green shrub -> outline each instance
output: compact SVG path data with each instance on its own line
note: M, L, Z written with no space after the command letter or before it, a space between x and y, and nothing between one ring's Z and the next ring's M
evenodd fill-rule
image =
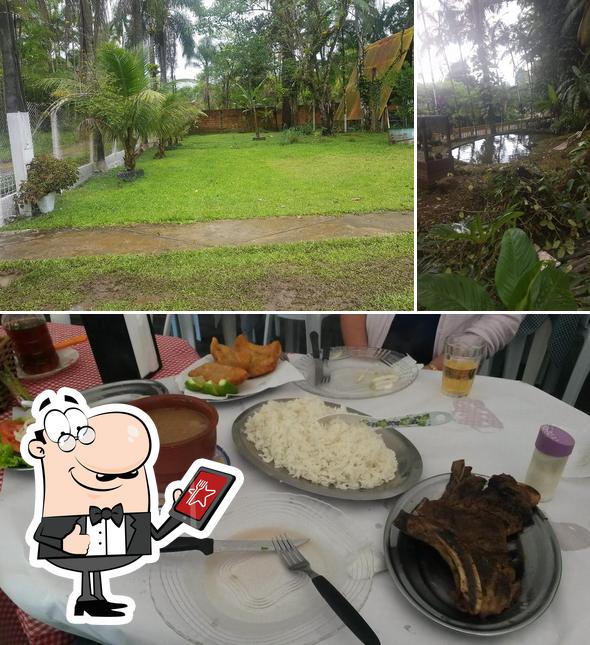
M28 166L28 173L27 180L21 184L19 191L14 198L19 205L29 204L36 204L41 198L50 193L60 191L70 187L78 180L78 170L75 163L71 160L62 160L49 155L42 155L34 158Z
M280 145L289 145L294 144L300 142L301 134L297 128L291 128L284 130L281 134L280 142L279 140Z

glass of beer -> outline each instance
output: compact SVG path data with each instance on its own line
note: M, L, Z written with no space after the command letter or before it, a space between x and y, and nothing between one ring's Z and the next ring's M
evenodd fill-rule
M461 397L469 395L473 384L474 378L483 355L483 343L476 341L471 341L456 337L450 337L445 344L445 351L443 367L442 392L447 395L455 397Z

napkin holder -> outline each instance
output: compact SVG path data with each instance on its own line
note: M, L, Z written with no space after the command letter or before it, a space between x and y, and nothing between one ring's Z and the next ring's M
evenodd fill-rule
M103 383L149 378L162 367L161 360L150 317L145 314L84 314L82 319L91 348Z

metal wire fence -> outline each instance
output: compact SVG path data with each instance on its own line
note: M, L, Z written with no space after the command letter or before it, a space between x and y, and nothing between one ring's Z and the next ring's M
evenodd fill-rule
M7 123L3 89L0 84L0 197L7 195L15 191L15 184Z
M51 154L60 158L73 159L79 167L90 162L91 158L91 150L88 133L79 127L83 118L73 108L66 106L62 107L52 119L48 110L49 105L27 102L34 150L35 155ZM3 91L0 86L0 198L16 191Z

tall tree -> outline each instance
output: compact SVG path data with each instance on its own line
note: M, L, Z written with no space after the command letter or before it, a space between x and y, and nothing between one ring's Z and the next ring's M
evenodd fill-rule
M13 170L17 189L27 177L27 164L33 159L33 147L29 119L20 70L15 29L14 15L9 0L0 0L0 51L2 58L4 97L7 115L8 132L10 141ZM25 214L31 214L30 206L24 208Z

